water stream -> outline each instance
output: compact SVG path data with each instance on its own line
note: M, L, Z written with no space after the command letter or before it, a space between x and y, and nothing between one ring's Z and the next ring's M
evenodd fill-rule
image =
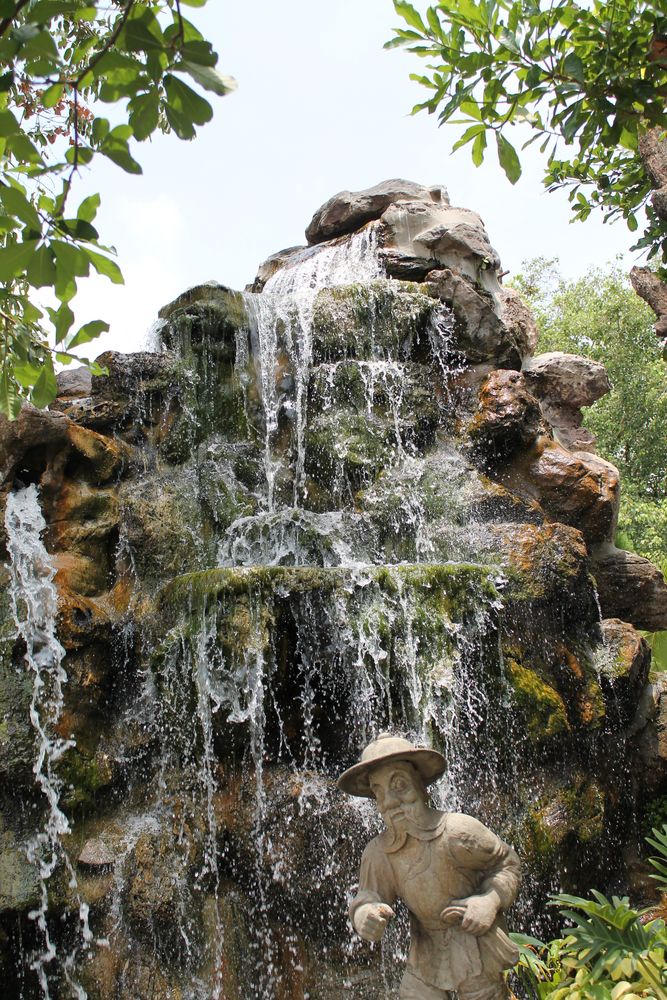
M79 899L79 940L67 954L58 956L49 919L49 899L50 881L59 866L65 866L71 890L77 891L76 874L61 839L70 832L70 824L61 807L63 783L57 772L57 764L74 742L59 735L57 729L64 707L64 687L67 677L63 664L65 653L56 633L57 591L54 581L55 566L41 538L46 526L40 507L37 487L32 485L8 494L5 519L10 559L10 600L17 633L25 645L24 662L32 677L32 695L29 714L35 737L35 759L33 767L36 785L42 797L43 826L26 845L27 856L39 874L39 906L28 914L39 930L42 946L32 959L31 967L37 974L42 995L47 1000L51 997L50 972L54 967L57 979L62 975L77 1000L85 1000L87 994L77 981L75 967L79 951L87 949L93 937L89 927L87 904Z

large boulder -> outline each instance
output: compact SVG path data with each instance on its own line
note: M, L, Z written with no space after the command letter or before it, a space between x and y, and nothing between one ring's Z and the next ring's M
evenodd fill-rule
M521 373L514 371L501 369L492 372L486 379L481 388L478 409L469 426L469 434L475 449L487 460L493 463L533 441L537 436L540 426L541 415L539 403L531 394Z
M522 371L532 391L540 400L543 412L560 444L572 451L595 451L595 436L582 426L583 418L581 408L589 406L610 391L611 386L604 365L594 360L563 352L550 352L524 360Z
M588 544L612 541L616 531L620 491L618 470L610 463L587 452L570 452L553 441L539 443L528 462L521 470L520 474L531 492L551 517L581 530ZM610 610L608 616L624 617Z
M661 571L649 561L636 553L619 549L609 544L592 552L592 568L597 584L603 616L618 618L631 623L637 628L648 631L657 631L667 629L667 584Z
M412 182L399 179L394 179L382 182L370 188L358 192L342 191L332 197L316 211L306 230L306 239L311 245L353 232L372 220L379 218L390 205L407 201L449 205L449 201L446 189L440 185L426 187Z

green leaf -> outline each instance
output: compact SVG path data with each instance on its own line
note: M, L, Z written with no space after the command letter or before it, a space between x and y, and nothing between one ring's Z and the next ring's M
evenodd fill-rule
M397 14L403 18L411 27L415 28L423 34L426 34L426 28L419 14L412 5L402 0L394 0L394 8Z
M0 249L0 281L10 283L16 278L23 275L27 266L35 251L37 244L37 240L30 240L25 242L12 244Z
M64 85L60 83L54 83L45 90L40 101L45 108L52 108L60 101L64 93Z
M67 350L70 350L80 345L91 341L98 337L101 333L109 330L109 324L100 320L96 320L87 323L81 327L67 345Z
M467 129L456 143L452 147L452 151L455 151L472 140L478 135L485 132L486 128L485 124L474 124Z
M77 218L87 222L91 222L95 219L101 200L100 195L96 193L82 200L77 213Z
M127 172L134 174L142 174L142 167L131 155L126 135L126 130L132 131L129 126L118 126L109 133L100 146L100 152Z
M156 87L147 93L137 95L131 99L128 105L129 115L129 122L137 140L142 141L149 137L157 129L159 118L159 93Z
M31 203L23 192L14 187L7 186L0 188L0 198L8 214L16 217L29 226L36 230L41 230L41 223L34 205Z
M190 138L194 133L193 125L203 125L212 119L212 108L208 102L177 77L171 74L166 74L164 80L168 101L166 110L168 118L171 112L178 124L172 125L181 138ZM179 127L183 130L182 136Z
M27 278L31 285L36 288L54 286L56 278L56 271L53 252L49 246L41 246L36 251L30 261L27 268Z
M38 378L35 384L30 397L33 405L39 408L43 408L49 405L55 398L57 394L57 382L50 356L42 367Z
M21 408L22 403L15 384L9 377L8 369L4 368L0 374L0 411L10 420L15 419Z
M189 61L183 61L175 68L179 71L183 71L189 74L193 80L207 90L223 96L236 90L238 85L234 78L223 74L213 67L194 64Z
M583 86L585 83L585 78L584 65L580 57L575 52L571 52L564 58L563 67L565 74L571 77Z
M473 162L476 167L478 167L483 163L484 152L487 143L486 132L484 131L477 135L474 141L471 153Z
M20 127L15 115L9 110L3 108L0 112L0 137L8 137L20 131Z
M76 219L62 219L57 221L56 225L56 229L73 239L86 241L97 240L99 236L97 231L90 222L77 217Z
M501 133L497 132L496 137L499 163L511 184L515 184L521 175L521 167L519 159L515 149Z
M71 309L67 303L62 303L60 307L56 310L51 311L50 315L55 328L55 340L56 344L62 343L69 331L74 321L74 315Z
M118 265L111 259L91 250L89 247L85 251L93 266L98 273L107 277L115 284L124 284L124 279L122 273Z
M182 3L186 6L197 8L202 7L206 4L207 0L182 0Z

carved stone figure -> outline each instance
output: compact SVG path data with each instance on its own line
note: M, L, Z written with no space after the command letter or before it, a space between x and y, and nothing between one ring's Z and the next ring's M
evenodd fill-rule
M443 812L429 807L426 787L445 771L445 758L437 751L413 746L408 740L385 733L365 747L360 762L341 774L337 786L351 795L374 798L387 828L367 845L362 858L358 891L350 907L350 917L357 934L369 941L379 941L393 915L397 896L405 902L410 915L411 941L407 967L401 983L400 1000L448 1000L455 990L460 1000L503 1000L509 995L501 973L515 963L519 954L506 933L503 914L516 897L520 881L520 862L515 852L479 821L465 814Z

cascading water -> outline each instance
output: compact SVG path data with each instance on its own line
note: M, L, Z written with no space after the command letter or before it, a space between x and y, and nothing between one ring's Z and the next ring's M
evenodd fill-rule
M574 828L595 864L605 828L599 809L610 754L590 781L580 765L606 724L601 688L616 682L588 656L599 627L581 540L573 528L548 522L535 503L478 470L461 445L491 346L480 333L464 366L460 322L440 296L447 272L418 283L385 277L386 232L372 223L356 234L285 255L261 292L237 293L213 283L190 290L165 309L159 332L165 353L108 359L109 376L92 385L101 394L52 416L51 440L26 452L12 474L42 483L49 544L59 556L60 626L70 681L64 686L63 652L55 636L54 567L39 538L44 528L34 487L10 495L7 515L15 625L23 638L7 652L0 621L0 699L21 705L16 668L32 675L36 772L15 795L0 787L0 876L6 843L27 845L41 872L36 894L19 879L9 921L0 884L0 960L9 935L19 957L11 967L10 999L186 1000L390 1000L407 945L405 914L397 916L380 950L358 941L345 913L362 846L379 827L374 807L337 793L333 780L381 730L392 729L445 751L449 769L433 792L440 806L472 812L536 860L527 879L523 929L541 932L533 919ZM499 318L471 285L471 324ZM3 803L2 795L41 804L39 824ZM7 744L0 715L0 779L6 774ZM418 255L407 260L410 274L433 264ZM630 721L623 690L614 719ZM13 846L12 869L25 878Z
M270 277L260 294L245 293L245 299L251 321L251 335L259 365L265 424L265 459L268 510L273 511L276 469L272 441L278 430L281 405L293 411L295 457L293 505L298 507L303 487L304 463L304 437L308 386L312 356L312 324L315 301L319 291L325 288L357 282L369 282L382 274L377 252L377 235L375 227L371 226L350 239L335 245L303 249L289 264ZM278 378L285 388L275 385Z
M280 759L297 788L299 816L327 846L333 805L330 793L308 775L336 768L343 748L332 735L332 719L352 732L361 746L385 726L400 727L422 742L443 737L452 764L438 796L448 806L478 808L482 797L475 785L473 759L487 748L480 743L488 712L489 685L500 684L495 618L500 605L493 567L441 562L485 550L475 533L468 502L451 498L459 513L458 542L451 512L441 511L451 532L429 535L429 516L413 488L427 472L410 419L410 387L423 379L424 361L414 362L392 330L392 311L376 308L372 283L381 275L374 226L337 245L306 249L270 278L262 292L244 294L250 322L250 358L255 357L263 416L263 462L265 482L258 512L232 521L218 547L218 570L174 581L164 592L165 615L187 606L185 633L179 621L159 645L156 670L168 687L170 703L187 705L190 686L194 681L199 750L191 757L207 822L204 855L217 897L227 877L240 878L234 853L218 846L220 781L215 765L221 741L245 732L254 774L254 797L250 926L257 977L245 985L246 995L262 1000L282 995L286 977L300 973L294 943L304 930L289 912L276 911L275 886L289 890L289 834L276 830L271 812L276 793L264 773L264 758ZM346 478L346 456L335 448L331 495L341 505L313 511L309 498L313 446L309 436L313 413L327 420L350 394L363 422L382 422L383 460L392 480L384 479L358 503ZM320 293L351 285L366 318L367 341L363 356L327 361L313 335ZM446 309L429 309L416 357L430 359L430 394L448 404L443 380L456 369L446 361L451 322ZM327 884L338 865L316 850L316 890L341 919L345 908L344 887ZM372 832L378 823L370 811L343 804L348 829L336 824L338 837L349 844L352 830ZM433 467L453 482L471 473L461 456L440 444ZM382 995L388 996L404 947L394 933L385 947ZM249 357L244 338L236 339L236 367L250 413ZM349 957L360 949L341 924L339 935ZM274 957L282 946L293 956L280 972ZM379 509L393 504L397 519L376 517ZM404 553L397 560L390 535L400 537ZM407 302L411 319L420 315L416 304ZM290 708L283 702L287 688L294 693ZM218 915L217 934L225 934L224 920ZM165 752L174 750L172 725Z
M43 828L26 845L27 856L38 872L40 883L40 905L28 915L35 921L41 937L41 946L30 966L37 974L42 995L47 1000L51 997L50 982L64 979L77 1000L85 1000L86 992L77 981L75 969L78 951L88 948L93 936L88 925L88 905L79 899L79 940L66 956L57 954L49 921L49 882L59 866L65 866L72 889L76 890L76 876L61 838L70 832L70 824L60 805L63 783L56 766L73 742L58 735L58 726L64 706L63 688L68 678L62 664L65 652L56 633L57 591L53 581L56 570L41 538L46 526L40 509L37 487L33 485L9 494L5 517L11 573L11 605L17 632L25 645L24 663L32 676L32 697L30 705L30 721L35 733L35 761L33 767L36 784L45 802Z

